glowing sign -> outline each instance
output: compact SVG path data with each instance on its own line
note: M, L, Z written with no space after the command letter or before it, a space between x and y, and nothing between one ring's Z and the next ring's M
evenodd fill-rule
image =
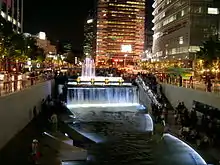
M208 8L208 14L216 15L220 13L219 12L218 8Z
M93 23L93 19L90 19L88 20L87 21L88 24Z
M128 52L132 52L132 46L130 45L121 45L121 52L128 53Z

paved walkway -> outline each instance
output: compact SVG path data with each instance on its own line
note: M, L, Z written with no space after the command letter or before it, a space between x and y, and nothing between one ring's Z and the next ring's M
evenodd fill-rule
M219 163L220 159L220 151L214 148L209 148L206 150L205 151L201 149L197 149L199 148L195 145L197 144L193 144L186 142L183 138L182 140L184 141L194 148L198 153L202 155L205 160L209 163L213 163L214 164ZM168 103L168 107L170 110L168 112L168 122L171 133L175 135L176 136L180 135L179 134L179 130L181 126L175 124L174 113L173 107L169 104Z

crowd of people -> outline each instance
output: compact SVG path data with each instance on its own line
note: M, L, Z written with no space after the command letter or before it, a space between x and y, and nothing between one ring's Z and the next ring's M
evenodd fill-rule
M195 88L196 83L195 85L196 80L199 81L200 84L204 85L205 88L204 89L208 92L212 92L214 90L214 86L213 86L215 81L214 80L210 75L203 76L201 75L199 80L197 77L197 79L192 76L191 76L187 79L183 79L185 78L181 75L176 74L162 74L157 76L159 81L164 83L176 85L181 87L186 83L188 88Z
M196 144L199 147L205 148L210 147L216 147L220 145L220 127L218 119L217 119L213 116L209 116L205 114L199 114L199 116L196 110L195 111L196 106L190 111L185 107L184 102L179 102L174 112L175 124L179 125L180 127L179 132L179 136L191 142Z
M153 102L151 106L152 108L152 114L154 118L155 123L163 124L165 129L164 131L172 132L173 133L177 133L180 138L192 144L196 145L203 150L210 148L218 148L220 145L220 122L216 115L203 113L203 114L196 110L200 107L195 106L190 110L187 109L183 102L179 102L177 106L173 108L172 107L162 92L161 87L157 82L155 77L152 75L141 75L142 78L149 87L150 89L155 95L157 99L161 106L159 106Z
M162 88L160 84L157 81L155 76L151 74L140 74L141 77L145 83L149 88L153 94L154 95L148 96L153 98L149 98L151 101L151 106L152 114L154 118L154 122L156 123L160 123L164 124L167 121L168 117L168 112L167 103L165 98L162 93ZM156 100L158 102L155 102L155 98Z
M39 82L40 82L51 79L55 76L54 75L52 72L30 72L26 73L22 73L24 74L19 73L9 74L10 73L3 75L2 79L0 79L0 95L3 94L11 93L12 92L23 89L31 85L33 85Z

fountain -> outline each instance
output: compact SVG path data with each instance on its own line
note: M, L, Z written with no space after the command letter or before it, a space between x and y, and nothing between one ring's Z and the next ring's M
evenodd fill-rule
M73 87L68 89L68 93L67 100L68 105L73 105L74 107L86 105L95 106L100 104L109 106L116 105L120 106L127 105L138 105L138 94L137 87L130 86L121 86L123 87L117 86L112 87L114 86L108 87Z
M68 83L67 106L68 108L80 106L80 107L87 106L97 106L101 105L108 106L131 106L138 105L139 103L138 92L137 87L132 86L131 83L124 83L124 81L122 77L105 77L95 76L95 65L94 60L90 58L86 58L82 66L82 74L79 78L78 76L77 82L73 82L69 81Z
M113 82L122 82L124 81L122 77L109 77L95 76L95 63L93 59L88 57L84 60L84 63L82 65L82 72L80 78L79 76L80 82L89 82L90 84L91 80L95 82L100 82L95 84L101 85L104 85L107 79L110 82L107 84L111 84Z
M81 77L87 77L94 78L95 76L95 65L94 60L90 58L86 58L83 64L82 65L82 72Z

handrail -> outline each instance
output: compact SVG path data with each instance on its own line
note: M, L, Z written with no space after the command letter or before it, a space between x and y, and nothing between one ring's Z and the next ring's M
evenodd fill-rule
M31 77L27 79L22 80L6 81L0 81L0 96L3 96L8 94L13 93L17 91L20 91L29 87L37 84L43 82L50 80L52 79L45 76L34 76L36 77Z
M146 93L150 98L154 104L155 103L158 107L161 107L161 105L156 98L155 94L150 90L149 86L146 85L143 79L139 76L138 76L135 81L136 81L136 83L141 85Z
M165 84L173 85L176 86L180 87L193 89L195 90L202 91L206 92L211 93L220 94L220 83L218 83L215 81L212 82L211 92L208 91L207 88L207 84L206 84L203 82L195 80L192 81L188 80L183 80L182 83L181 87L180 84L178 80L176 79L172 81L160 80L160 78L158 82Z

